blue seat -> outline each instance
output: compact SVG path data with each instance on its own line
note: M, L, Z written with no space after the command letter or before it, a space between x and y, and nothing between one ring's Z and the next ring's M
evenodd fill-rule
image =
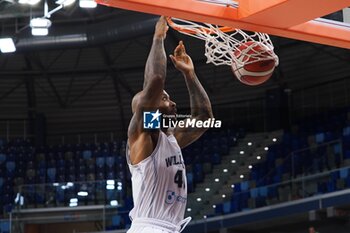
M107 167L111 167L110 168L114 167L115 163L115 158L110 156L106 158L106 163Z
M15 170L16 166L15 162L11 161L7 162L6 163L6 175L9 177L14 177L15 174Z
M331 178L335 183L336 181L339 177L339 173L341 172L338 171L335 171L331 172L330 176L331 174Z
M64 168L65 166L65 160L61 159L59 159L57 163L58 168Z
M350 150L346 150L344 154L344 159L350 159Z
M348 177L349 173L349 169L347 168L343 168L339 171L340 175L340 178L344 179Z
M273 183L279 183L283 180L282 179L281 175L277 175L273 177Z
M107 171L106 179L110 180L115 178L115 173L112 171L108 172Z
M333 148L333 152L336 154L340 154L341 152L341 147L340 143L335 143L337 144L334 144Z
M110 201L118 199L117 198L117 191L115 190L106 190L106 196L107 204L111 203L110 202Z
M97 157L96 160L96 164L97 168L103 168L105 165L105 158L101 157Z
M249 182L248 181L244 181L240 183L241 187L242 192L243 191L247 191L249 188Z
M325 141L327 141L327 142L335 140L336 138L335 134L332 132L326 132L325 137Z
M10 225L9 221L2 221L0 224L0 230L1 230L0 232L3 233L9 233L10 231Z
M327 192L332 192L336 191L336 186L335 181L331 180L327 182Z
M350 135L345 135L347 136L343 136L343 142L345 145L349 145L350 141Z
M274 198L278 196L277 186L271 186L269 187L268 188L268 197L270 198Z
M188 192L193 192L194 190L193 177L193 173L189 172L186 174L187 180L187 186Z
M223 205L223 213L226 214L230 213L231 211L231 202L224 202Z
M346 179L346 185L349 189L350 187L350 177L349 175Z
M121 216L119 215L114 215L112 218L112 226L115 227L119 227L121 224Z
M198 183L203 181L204 177L203 176L203 172L197 171L193 174L195 174L194 179L195 183Z
M316 143L323 143L325 139L325 135L322 131L322 133L319 133L315 135L315 139Z
M263 197L267 197L268 193L268 189L265 185L264 187L260 187L259 190L259 196Z
M4 163L6 160L6 155L2 153L0 153L0 164Z
M50 182L55 182L56 180L56 168L50 168L48 169L47 170L47 174L49 183Z
M350 126L346 126L348 127L343 128L343 136L347 136L350 135Z
M11 161L7 162L6 163L6 168L8 172L13 172L15 170L16 166L15 162Z
M240 183L236 183L235 185L234 183L234 191L235 193L239 193L243 190L241 190L241 186Z
M198 172L202 173L203 171L203 167L201 163L196 163L194 166L194 172Z
M258 188L254 188L250 190L250 192L251 198L255 198L258 197Z
M91 150L84 150L83 153L83 159L86 160L91 159L92 155L92 154Z

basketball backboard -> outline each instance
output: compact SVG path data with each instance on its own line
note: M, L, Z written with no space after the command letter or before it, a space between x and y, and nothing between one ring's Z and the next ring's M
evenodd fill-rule
M163 15L195 21L243 29L244 30L262 32L278 36L318 43L338 47L350 49L350 14L349 10L350 0L339 0L335 1L325 0L241 0L234 1L230 0L181 0L177 1L171 0L97 0L98 3L109 6L129 10L142 12L159 15ZM342 20L326 19L320 18L335 12L345 12Z

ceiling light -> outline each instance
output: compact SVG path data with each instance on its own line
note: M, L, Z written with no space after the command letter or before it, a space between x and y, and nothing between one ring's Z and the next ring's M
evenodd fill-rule
M216 208L216 205L211 206L214 208Z
M59 5L62 5L65 6L63 7L68 6L74 3L76 1L74 0L57 0L55 3Z
M110 203L111 206L118 206L118 201L116 200L111 200Z
M88 196L88 192L84 191L80 191L76 194L79 196Z
M244 151L240 151L240 154L244 154Z
M18 3L21 4L35 5L41 1L39 0L19 0Z
M272 141L275 142L278 140L275 138L273 138Z
M210 191L210 188L206 188L205 191L208 192Z
M246 145L251 146L252 144L252 142L248 142L248 144Z
M249 165L248 168L251 169L252 169L252 165Z
M223 172L226 173L228 172L228 169L223 169Z
M114 190L115 188L115 186L113 185L106 185L106 189L109 190ZM120 187L119 185L118 187Z
M197 198L197 200L199 203L202 199L201 198Z
M115 181L113 180L107 180L106 184L107 182L107 185L115 185Z
M191 208L187 208L187 211L190 212L191 210Z
M215 178L215 182L219 182L219 178Z
M270 149L267 147L265 147L264 150L267 151Z
M227 196L224 194L223 193L222 198L225 198Z
M78 201L78 199L76 198L71 198L70 201L70 203L77 203Z
M95 8L97 7L97 3L93 0L80 0L79 2L79 6L82 8Z
M30 20L30 27L36 27L49 28L51 25L51 21L49 19L43 18L34 18Z
M16 51L16 48L14 42L12 38L1 38L0 41L0 51L3 53L11 53Z
M43 18L32 18L30 22L30 26L32 29L32 35L37 36L44 36L48 35L48 29L51 25L51 21L49 19Z
M260 160L261 158L261 156L257 156L257 159Z
M70 204L69 202L69 205L70 207L74 207L78 206L78 203L71 202Z
M240 175L240 178L243 179L244 177L244 175Z
M236 163L236 160L231 160L231 163L234 163L232 164Z
M46 28L32 28L32 32L31 30L33 36L44 36L48 35L48 29Z

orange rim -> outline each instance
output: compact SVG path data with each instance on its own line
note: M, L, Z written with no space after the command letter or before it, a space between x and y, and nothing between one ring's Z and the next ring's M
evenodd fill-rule
M166 19L168 23L169 26L178 31L187 34L197 34L197 30L196 30L189 28L185 27L187 26L177 24L173 21L171 17L166 17ZM218 28L220 31L226 33L231 32L235 30L235 28L224 26ZM207 34L212 34L212 30L211 30L208 28L203 28L199 31L206 33Z

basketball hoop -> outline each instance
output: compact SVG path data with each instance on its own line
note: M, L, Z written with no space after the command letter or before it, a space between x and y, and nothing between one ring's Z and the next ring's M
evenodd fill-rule
M273 60L276 67L279 62L278 56L274 52L274 47L270 39L269 35L265 34L266 33L253 32L249 34L239 29L218 26L206 23L198 23L176 18L167 17L167 21L170 27L182 33L205 41L205 55L207 58L207 63L212 63L215 65L227 65L232 66L234 62L235 66L239 67L260 61Z

